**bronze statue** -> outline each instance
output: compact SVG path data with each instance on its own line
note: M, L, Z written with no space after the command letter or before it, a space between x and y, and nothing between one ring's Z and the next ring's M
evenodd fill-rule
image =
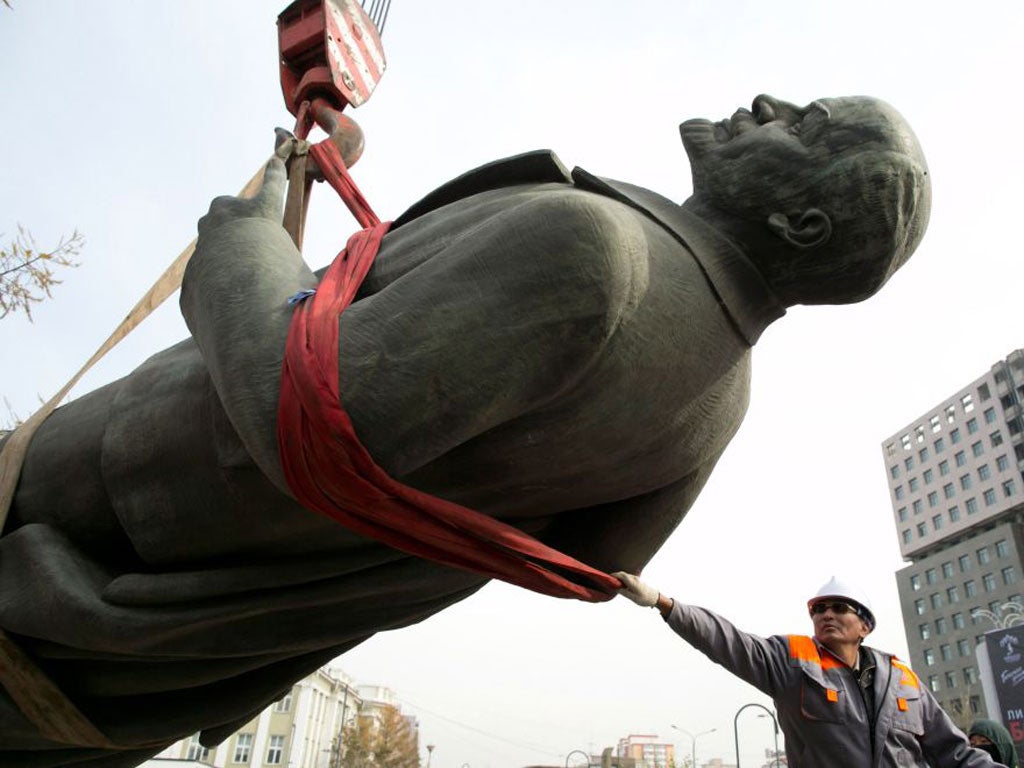
M479 168L434 192L397 220L353 305L340 318L340 396L364 445L391 477L511 523L569 554L606 571L638 572L682 520L744 416L748 400L751 348L765 327L792 305L857 302L875 293L918 246L930 213L930 185L923 155L909 127L890 106L870 98L821 99L804 108L761 95L726 121L686 121L680 129L693 171L694 194L681 207L645 189L566 170L546 151ZM0 546L0 627L7 630L111 741L138 749L87 751L45 741L0 691L0 762L13 766L131 766L180 737L201 730L207 744L227 736L300 678L378 631L415 623L482 587L482 577L415 558L357 535L295 503L283 478L274 431L283 347L292 311L285 299L318 283L279 224L284 168L275 160L257 199L218 198L200 224L199 244L183 285L181 305L193 337L151 358L131 374L57 410L34 437Z

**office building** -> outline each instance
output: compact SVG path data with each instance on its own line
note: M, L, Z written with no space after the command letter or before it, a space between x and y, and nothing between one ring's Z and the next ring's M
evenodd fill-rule
M637 768L667 768L675 764L673 744L660 741L656 735L644 734L631 734L619 740L616 755L621 758L631 758L636 761Z
M962 726L986 713L974 648L981 642L983 633L995 626L986 611L998 616L1005 603L1021 601L1024 566L1024 473L1024 425L1021 404L1024 399L1024 351L1018 349L967 386L940 402L885 440L882 447L900 553L909 564L896 574L912 666L949 714Z
M248 766L255 768L282 766L293 768L334 768L341 764L341 736L344 726L353 724L362 712L364 702L356 685L341 671L322 668L298 682L280 699L216 747L208 748L200 745L199 733L175 743L144 764L142 768L164 768L195 765L222 768Z

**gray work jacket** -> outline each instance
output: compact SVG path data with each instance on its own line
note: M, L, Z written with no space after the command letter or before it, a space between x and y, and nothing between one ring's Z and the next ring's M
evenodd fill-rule
M728 621L704 609L675 602L667 621L671 628L694 647L774 700L784 737L789 768L894 768L907 766L941 768L979 768L997 765L985 752L971 748L965 735L956 727L911 669L892 655L868 648L876 666L872 696L863 696L853 671L813 638L798 635L763 638L740 631ZM869 713L867 703L873 699L873 711Z

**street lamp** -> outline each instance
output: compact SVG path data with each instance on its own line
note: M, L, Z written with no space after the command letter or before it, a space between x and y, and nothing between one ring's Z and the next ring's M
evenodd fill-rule
M738 731L738 719L740 714L746 709L750 707L754 707L762 709L771 718L773 725L774 740L776 761L778 761L778 737L779 727L774 712L759 703L750 703L740 707L734 718L734 736L736 756L736 768L740 768L740 761Z
M569 761L571 757L575 754L579 754L583 756L586 761L585 765L589 768L590 764L590 758L589 754L581 750L576 749L572 751L567 755L565 763L565 768L569 768Z
M717 731L717 728L713 728L699 733L695 735L692 734L686 730L675 725L671 725L672 728L683 733L691 738L691 768L696 768L695 744L698 737Z

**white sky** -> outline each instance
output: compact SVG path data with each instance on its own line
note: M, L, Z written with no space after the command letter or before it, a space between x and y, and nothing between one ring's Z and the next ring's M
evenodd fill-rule
M1024 343L1018 234L1024 172L1019 134L1024 6L1019 3L884 2L834 3L563 0L396 2L384 36L390 67L369 104L352 113L367 133L367 151L352 173L381 217L389 219L441 182L487 160L543 146L557 150L565 163L646 186L681 202L691 191L676 124L690 116L725 117L763 91L800 103L824 96L870 94L891 101L915 127L929 160L935 193L930 230L916 256L876 298L853 307L795 309L765 333L755 353L752 403L746 421L691 513L645 572L646 579L679 599L705 605L762 634L808 630L804 601L833 571L852 575L873 597L880 625L871 642L907 657L893 573L901 565L880 451L880 442ZM0 233L26 224L44 246L76 227L88 238L79 269L67 272L54 300L36 309L34 325L12 316L0 322L0 393L23 418L72 374L189 240L213 195L236 192L270 152L274 125L292 126L278 88L275 21L286 0L15 2L13 12L0 8L0 142L5 154L0 192ZM572 749L597 751L629 733L657 733L689 754L690 742L669 727L717 731L698 739L698 758L733 757L733 716L745 702L771 703L676 639L655 616L620 599L600 606L561 602L493 583L471 599L413 628L379 636L338 661L353 678L390 685L421 723L422 744L434 743L433 768L563 765ZM79 394L119 376L186 333L174 300L153 317L80 387ZM313 267L328 263L355 226L328 189L316 192L305 252ZM771 741L770 725L747 710L739 726L743 765L754 765Z

